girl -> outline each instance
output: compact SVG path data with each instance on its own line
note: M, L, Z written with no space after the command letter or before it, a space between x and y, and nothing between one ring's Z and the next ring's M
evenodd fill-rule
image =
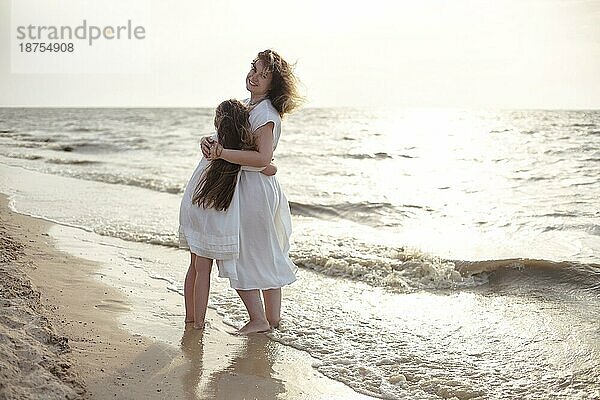
M240 166L223 160L210 161L203 157L188 184L181 203L179 217L180 221L179 234L180 247L190 249L191 263L187 273L184 288L186 315L186 322L194 322L194 328L203 329L210 286L210 272L213 259L223 260L238 256L237 233L239 222L239 202L235 192L239 176ZM256 149L255 139L250 131L249 112L246 106L236 100L228 100L220 103L216 110L214 123L218 142L230 149ZM274 173L274 166L266 169L265 173Z

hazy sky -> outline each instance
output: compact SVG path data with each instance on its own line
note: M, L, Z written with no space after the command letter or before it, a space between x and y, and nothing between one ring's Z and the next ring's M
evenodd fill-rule
M224 98L246 96L244 78L252 59L259 50L273 48L292 61L297 61L297 71L311 106L425 106L531 108L600 108L600 1L541 0L495 1L328 1L320 0L288 1L255 0L237 1L102 1L108 10L123 7L110 22L87 14L87 19L99 25L124 21L128 18L147 26L145 71L116 74L11 74L10 37L17 34L11 26L10 0L0 0L0 105L145 106L214 106ZM84 15L54 1L57 11L75 21L83 19ZM34 7L30 13L39 21L55 24L48 13ZM120 58L116 55L106 63L118 63Z

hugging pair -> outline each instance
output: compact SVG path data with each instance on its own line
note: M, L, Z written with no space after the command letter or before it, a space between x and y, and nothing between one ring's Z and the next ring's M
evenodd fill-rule
M281 117L298 107L301 100L297 90L297 82L291 66L274 51L268 50L259 53L252 63L246 78L246 87L252 97L243 102L228 99L217 107L215 118L216 136L202 138L203 156L189 181L181 201L179 219L179 246L190 250L191 261L184 284L186 319L198 329L203 329L210 286L210 276L213 260L217 262L220 277L229 278L231 287L236 289L249 314L249 322L238 331L242 334L264 332L279 325L281 305L281 287L294 282L297 268L288 256L291 231L291 216L288 202L274 174L276 170L270 163L281 134Z

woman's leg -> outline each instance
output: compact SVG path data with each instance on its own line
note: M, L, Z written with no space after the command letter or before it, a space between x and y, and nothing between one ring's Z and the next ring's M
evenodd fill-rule
M194 294L194 284L196 276L195 265L194 267L196 255L190 252L191 257L191 261L185 278L184 287L185 318L185 323L194 322L194 306L193 302Z
M265 310L266 317L269 323L272 328L277 328L280 322L281 302L281 288L274 289L264 290L262 292L264 300Z
M212 265L212 259L210 259L196 255L194 264L196 276L194 282L194 294L193 298L194 310L194 329L203 329L204 327L206 313L210 288L210 276Z
M259 290L237 290L237 292L246 307L249 315L250 321L239 330L238 333L243 334L266 332L271 328L266 318Z

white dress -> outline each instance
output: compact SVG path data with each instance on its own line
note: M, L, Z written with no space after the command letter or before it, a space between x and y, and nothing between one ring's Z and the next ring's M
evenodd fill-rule
M179 247L188 249L195 254L217 260L219 276L229 278L231 287L240 290L280 288L295 281L297 268L288 255L290 245L291 227L291 216L288 202L275 176L266 176L259 171L263 168L243 167L238 174L238 180L231 204L226 211L217 211L211 208L205 209L192 204L191 200L198 181L209 162L203 156L188 183L181 202L179 217ZM250 111L250 123L252 132L269 122L274 122L273 141L273 148L275 152L281 133L281 119L269 100L263 100Z

